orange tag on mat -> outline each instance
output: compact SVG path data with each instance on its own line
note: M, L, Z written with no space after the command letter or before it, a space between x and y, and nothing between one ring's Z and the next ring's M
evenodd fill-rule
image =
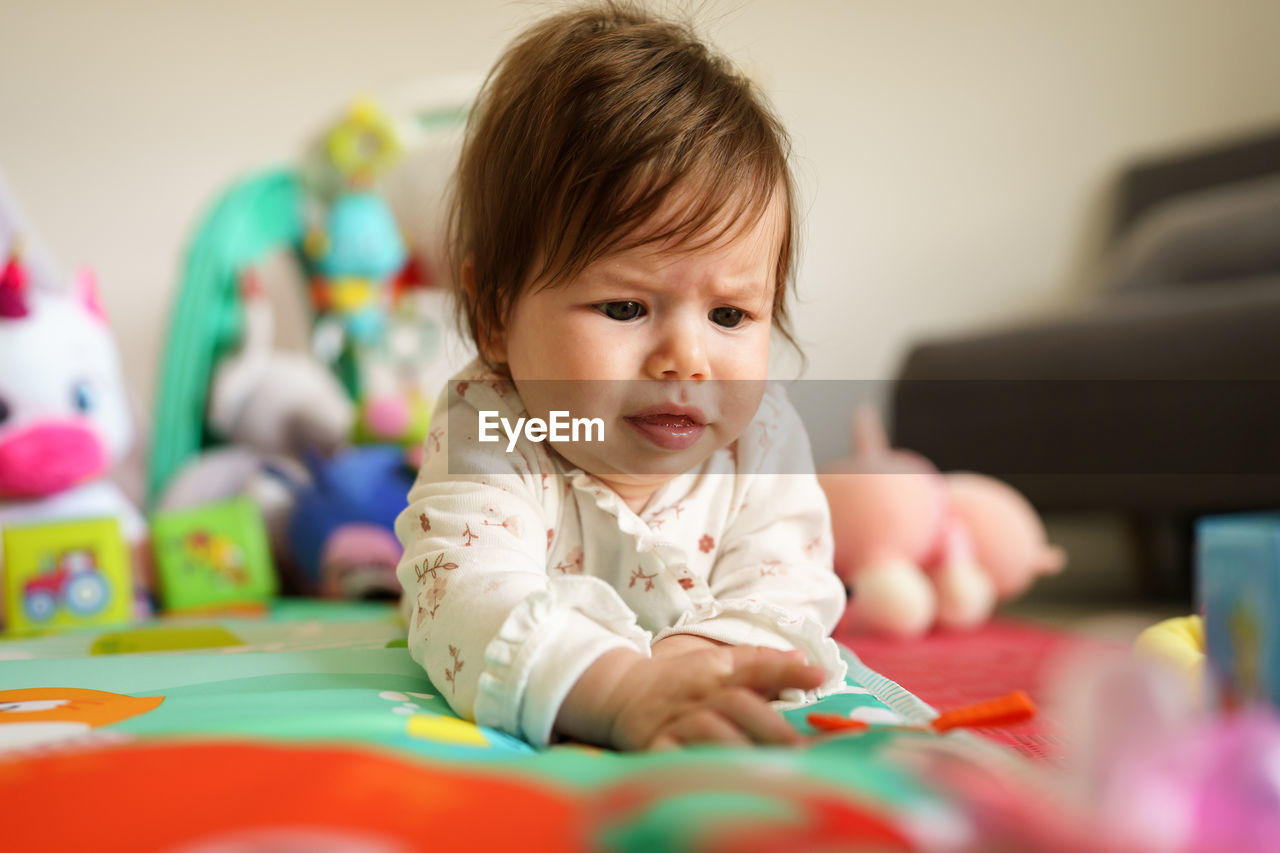
M1032 718L1038 712L1034 702L1022 691L1015 691L999 698L947 710L925 725L896 725L876 726L876 730L895 731L929 731L941 733L957 728L970 728L993 727L1016 724ZM874 728L869 723L833 713L811 712L805 718L811 727L822 732L866 732Z
M928 724L930 728L940 733L955 728L993 727L1016 724L1032 718L1038 712L1035 704L1025 692L1018 690L995 699L944 711Z
M815 729L825 732L854 731L867 731L870 727L868 723L833 713L813 712L806 715L806 721Z

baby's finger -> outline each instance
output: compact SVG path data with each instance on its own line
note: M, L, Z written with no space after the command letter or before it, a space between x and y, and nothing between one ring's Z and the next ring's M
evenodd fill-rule
M788 688L811 690L821 685L825 679L825 671L821 667L810 665L781 653L742 657L732 673L724 681L725 686L740 686L750 688L768 699L776 698L781 691Z
M725 689L712 698L712 705L719 713L757 743L791 745L799 743L802 739L798 732L758 694L744 687Z
M759 660L772 660L805 662L806 658L804 652L797 649L783 650L762 646L734 646L729 648L735 669L739 666Z
M680 749L680 743L674 737L669 734L664 733L656 736L649 745L649 751L673 751Z
M704 707L683 714L666 729L665 734L669 734L684 744L709 743L742 746L749 746L752 742L743 731L716 711Z

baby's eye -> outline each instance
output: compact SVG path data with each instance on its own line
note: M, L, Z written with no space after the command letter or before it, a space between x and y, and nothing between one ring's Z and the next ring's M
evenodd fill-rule
M645 314L645 309L640 303L632 301L615 301L600 304L595 306L597 310L611 319L622 322L633 320Z
M739 325L745 318L745 313L739 309L726 306L712 309L709 315L709 319L715 324L725 328L733 328Z

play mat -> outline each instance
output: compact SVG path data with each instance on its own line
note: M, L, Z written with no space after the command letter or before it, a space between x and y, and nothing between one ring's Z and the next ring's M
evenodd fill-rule
M0 798L5 814L3 850L257 851L558 850L967 850L977 831L961 801L926 770L933 751L988 767L1021 762L1010 752L961 731L944 736L901 730L934 717L932 709L846 652L851 671L846 691L787 714L792 724L816 737L803 748L700 748L677 753L624 755L569 743L540 751L497 731L457 719L406 651L403 630L388 606L283 600L266 616L179 621L0 642ZM870 723L869 732L818 736L805 720L815 711Z
M848 645L868 667L892 677L898 684L935 708L962 706L1014 690L1024 690L1040 707L1040 713L1031 719L1013 725L975 729L973 733L1006 746L1031 759L1061 767L1068 753L1061 730L1062 721L1055 718L1051 702L1060 663L1069 658L1120 651L1125 647L1116 642L1047 627L1022 620L1001 616L968 632L934 632L910 642L875 635L855 633L842 625L836 629L836 638Z

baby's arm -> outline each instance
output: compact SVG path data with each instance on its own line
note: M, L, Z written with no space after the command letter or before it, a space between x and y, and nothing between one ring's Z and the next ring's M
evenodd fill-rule
M830 636L846 604L845 590L833 570L833 551L828 504L815 476L807 438L801 420L780 392L772 391L763 404L771 410L743 434L738 443L739 470L744 471L734 513L707 582L716 605L709 616L687 618L657 635L653 649L655 657L687 650L699 642L760 645L773 648L802 650L810 662L822 665L829 673L823 688L834 689L842 684L844 665Z
M422 472L396 525L406 551L397 572L404 588L409 625L409 649L441 694L459 714L537 744L547 743L561 701L584 671L601 655L621 647L647 656L650 637L613 589L599 579L582 576L548 578L546 568L549 519L555 518L554 494L545 488L533 457L495 453L492 446L469 445L466 434L458 437L449 452L447 435L433 430ZM465 410L452 420L461 425L469 422ZM494 472L508 464L507 474Z
M400 518L401 534L411 546L399 569L410 603L410 650L458 713L537 743L546 743L553 727L562 736L621 749L661 748L701 742L793 744L798 735L767 703L786 688L811 689L822 682L823 670L805 665L802 657L754 647L706 648L653 661L644 653L649 639L610 588L593 577L547 580L538 548L520 534L537 515L518 478L509 479L505 489L479 482L428 482L414 487L409 510ZM495 507L507 525L488 522ZM606 620L611 604L619 610Z

